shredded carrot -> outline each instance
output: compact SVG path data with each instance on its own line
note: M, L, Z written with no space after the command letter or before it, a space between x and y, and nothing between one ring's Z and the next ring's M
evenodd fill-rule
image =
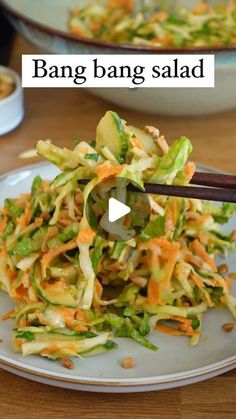
M21 338L16 338L18 339L13 339L12 341L14 346L17 348L21 348L21 347L25 342L25 340Z
M145 148L143 146L139 139L135 137L133 137L132 136L131 141L133 145L134 146L142 150Z
M97 176L100 182L101 181L105 179L116 175L120 173L122 169L122 167L121 165L117 166L108 166L105 164L101 164L103 165L98 165L96 169Z
M148 300L148 304L153 305L163 305L163 302L161 296L161 291L160 282L156 281L156 280L152 278L149 280L148 287L148 294L147 298Z
M91 25L92 30L95 31L99 31L101 27L101 24L97 22L92 22Z
M103 290L103 288L99 280L96 279L94 284L94 288L96 293L98 297L101 297Z
M195 209L193 209L194 213L192 213L191 212L191 217L194 214L194 216L191 220L191 218L188 220L188 224L190 224L192 226L200 227L204 225L208 220L212 219L212 216L208 214L206 214L200 215L195 212Z
M30 270L26 270L23 275L22 279L22 283L25 288L28 288L30 286L29 271Z
M170 250L169 255L165 269L165 276L163 279L165 286L168 286L170 282L173 272L177 259L178 252L180 248L180 244L178 243L172 243L171 249Z
M51 344L53 345L48 346L48 348L46 348L41 351L40 352L41 355L53 353L57 351L58 349L58 345L55 343Z
M49 228L45 236L45 240L48 240L54 238L58 233L58 227L54 226L50 227Z
M75 319L75 310L71 308L61 307L57 307L56 311L60 314L62 315L66 322L66 326L70 328L73 324Z
M9 277L10 281L14 281L16 279L17 275L17 273L9 268L7 270L8 279Z
M47 250L47 242L51 239L57 236L58 232L58 227L56 226L51 226L53 227L49 227L45 235L44 241L42 245L42 249L43 251Z
M76 320L85 321L86 321L86 318L85 311L79 308L78 309L77 307L75 316Z
M155 330L159 331L172 336L184 336L182 335L189 336L193 336L195 334L194 331L188 332L184 332L171 327L163 324L157 324L155 328Z
M78 36L78 37L82 37L86 36L86 32L80 28L76 26L72 25L74 26L71 25L70 29L72 33Z
M6 219L2 219L1 221L0 219L0 234L2 234L2 233L6 227L7 226L7 222Z
M82 154L87 154L89 151L88 147L82 147L81 146L80 151Z
M74 331L75 330L79 332L82 331L86 331L89 329L87 327L81 324L78 324L78 325L74 327Z
M160 11L158 12L153 16L151 17L150 21L153 22L161 22L167 19L168 17L168 13L164 11Z
M110 0L107 7L111 10L114 9L122 8L125 9L130 12L133 10L133 0Z
M42 275L44 279L46 276L46 272L47 268L52 261L54 259L62 253L66 252L67 251L75 249L77 247L77 243L75 241L71 241L56 248L43 255L42 259L41 260Z
M156 237L151 239L146 242L141 244L140 249L141 250L148 250L148 249L152 250L156 247L160 247L163 250L169 251L171 246L171 243L166 239L167 238L163 236L161 237Z
M193 274L191 274L191 279L194 281L198 288L203 289L204 287L204 283L202 279L198 276Z
M37 228L40 228L42 226L43 222L43 218L41 217L36 217L35 220L35 224Z
M184 173L187 177L189 182L191 180L196 170L196 166L194 162L188 162L185 167L184 169Z
M27 323L25 318L23 317L21 317L18 322L17 327L22 328L26 327Z
M92 243L93 240L96 234L91 228L86 228L88 229L81 230L78 235L77 238L77 243L82 243L87 244Z
M169 34L168 34L164 36L159 39L160 43L164 46L167 46L172 45L173 41L173 35Z
M155 238L150 240L146 243L141 245L141 249L150 249L152 253L149 257L149 255L144 256L147 263L152 267L157 267L159 264L159 257L167 261L161 278L158 278L158 281L153 278L149 279L148 290L148 303L153 305L154 304L163 305L162 296L162 290L163 290L169 287L174 268L177 260L177 256L180 248L180 244L176 242L171 243L164 237L159 238Z
M25 209L24 214L23 214L19 217L16 220L16 224L22 229L26 228L29 224L32 217L32 210L30 204L31 203L27 203Z
M193 332L192 323L191 319L186 319L182 317L178 316L173 316L172 319L181 323L181 327L180 325L179 330L182 332L186 332L190 334Z
M7 251L5 247L3 247L0 252L0 257L4 258L5 260L7 256Z
M13 309L7 312L3 315L0 317L0 320L6 320L10 318L13 318L15 315L15 309Z
M205 1L202 0L195 8L194 10L194 14L199 15L207 11L208 10L208 6Z
M103 290L103 288L99 280L96 279L94 285L94 291L93 306L97 309L99 310L100 308L100 304L96 301L96 297L99 298L101 298Z
M209 241L209 233L205 232L206 231L203 231L199 232L198 236L199 240L202 245L207 245Z
M31 302L31 300L29 296L28 288L24 288L24 286L22 283L17 289L13 290L12 289L11 297L18 303L27 302L25 303L30 304Z
M165 214L165 232L168 238L172 236L177 220L179 211L178 212L178 208L180 204L180 199L178 198L169 198L169 200L167 208Z
M217 272L217 269L215 263L211 257L208 254L203 246L199 241L200 240L195 239L190 245L191 250L195 253L201 256L202 259L211 267L214 272Z
M189 319L184 318L179 316L173 316L172 319L181 323L186 324L191 324L191 320Z

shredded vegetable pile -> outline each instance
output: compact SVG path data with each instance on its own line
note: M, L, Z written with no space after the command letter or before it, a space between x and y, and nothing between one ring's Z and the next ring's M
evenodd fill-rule
M236 5L235 0L231 0L225 3L221 2L214 6L210 6L207 1L201 1L194 10L188 10L183 8L169 11L170 10L161 4L167 2L151 2L150 7L143 7L138 10L135 1L131 0L110 0L106 1L93 1L83 8L73 11L69 21L69 28L70 32L80 37L90 38L122 44L129 44L149 46L156 48L163 47L187 47L189 46L200 47L228 45L236 43Z
M175 336L189 336L191 345L197 345L201 334L203 315L210 309L226 306L236 320L236 298L231 295L232 275L216 265L216 258L235 249L235 233L225 234L221 232L220 225L227 222L236 210L236 205L225 203L218 207L206 202L184 198L149 196L151 211L149 222L139 236L125 242L111 242L97 235L88 223L84 209L91 189L102 180L121 176L135 182L142 188L144 182L188 185L195 170L195 164L187 160L193 148L187 137L181 137L169 146L157 128L146 126L144 130L130 126L113 111L108 111L98 124L95 140L89 143L84 141L78 142L73 150L59 148L46 141L39 141L37 145L38 154L56 165L62 172L51 182L43 180L38 176L34 179L30 193L22 194L15 199L6 199L0 214L0 286L16 303L16 307L1 319L14 318L13 344L15 349L24 355L36 354L53 359L60 359L95 354L117 348L117 337L128 337L153 351L158 349L147 337L153 330ZM94 211L99 211L100 196L94 204ZM81 179L89 179L85 186L77 183Z

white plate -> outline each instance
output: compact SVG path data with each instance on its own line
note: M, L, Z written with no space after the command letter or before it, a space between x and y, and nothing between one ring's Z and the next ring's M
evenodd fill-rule
M163 115L185 116L190 115L204 115L229 110L236 107L235 85L236 81L236 50L235 45L231 47L212 48L206 52L214 54L215 60L215 88L209 88L136 88L132 89L124 88L104 88L90 89L90 92L117 105L141 112ZM0 4L19 33L44 53L71 54L123 54L125 62L125 54L154 53L145 47L129 46L123 47L119 45L95 40L75 37L68 33L68 27L69 11L89 3L91 0L42 0L38 1L26 0L0 0ZM165 0L165 4L172 10L176 7L195 7L199 0ZM202 55L205 50L190 48L187 53L193 54L197 52ZM167 48L161 50L168 54L177 53L177 49L172 50ZM158 64L158 59L153 54L153 63ZM211 0L213 5L223 0ZM180 48L178 53L182 53Z
M82 390L101 392L131 392L156 390L181 386L206 379L220 374L234 368L236 364L235 348L236 344L236 330L227 334L222 329L222 324L233 320L227 310L212 310L204 316L203 332L200 343L197 347L191 349L188 345L188 339L183 337L172 337L156 332L151 335L150 340L159 346L159 351L153 352L128 339L117 339L119 346L118 350L82 360L75 360L75 370L67 370L58 363L35 356L31 356L24 358L13 352L11 344L11 334L12 324L10 320L0 323L0 339L4 339L0 346L0 363L1 367L15 374L37 381L61 387ZM50 179L58 173L56 168L47 164L27 167L0 177L0 206L6 197L14 197L18 194L29 190L33 178L37 175ZM0 292L0 315L12 308L13 304L5 294ZM121 368L122 358L132 356L136 364L135 368L128 370ZM236 264L235 255L231 255L227 260L232 270L236 271ZM235 216L230 225L226 226L227 230L235 228L236 218Z

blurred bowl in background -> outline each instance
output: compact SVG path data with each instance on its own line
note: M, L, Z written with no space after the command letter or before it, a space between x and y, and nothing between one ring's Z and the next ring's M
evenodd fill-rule
M216 59L215 88L139 88L135 89L109 88L89 89L94 94L118 105L144 112L166 115L203 115L228 110L236 107L236 45L222 46L211 48L204 47L182 48L161 48L155 50L149 47L129 45L121 45L103 41L76 37L68 32L68 24L70 9L87 4L91 0L42 0L36 3L29 0L0 0L2 6L16 29L32 44L39 48L42 53L79 54L125 54L166 53L214 53ZM199 0L169 0L170 7L175 6L195 7ZM211 0L212 4L218 2Z
M21 81L18 74L12 70L4 66L0 66L0 77L2 73L4 75L10 76L14 82L14 90L9 95L2 99L0 99L0 136L6 134L16 128L20 124L23 119L24 114L23 97L23 93L21 85Z

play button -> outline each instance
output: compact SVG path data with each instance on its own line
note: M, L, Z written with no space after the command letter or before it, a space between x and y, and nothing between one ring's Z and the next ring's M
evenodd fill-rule
M147 194L142 192L140 187L136 183L125 178L117 177L113 177L102 181L93 188L88 197L85 208L87 220L92 229L103 238L109 241L127 241L132 239L139 235L146 226L150 218L151 209L149 199ZM137 188L141 191L131 190L130 186Z
M120 219L126 215L130 213L131 209L126 205L114 198L110 198L109 201L108 212L108 216L109 222L113 223L114 222Z

